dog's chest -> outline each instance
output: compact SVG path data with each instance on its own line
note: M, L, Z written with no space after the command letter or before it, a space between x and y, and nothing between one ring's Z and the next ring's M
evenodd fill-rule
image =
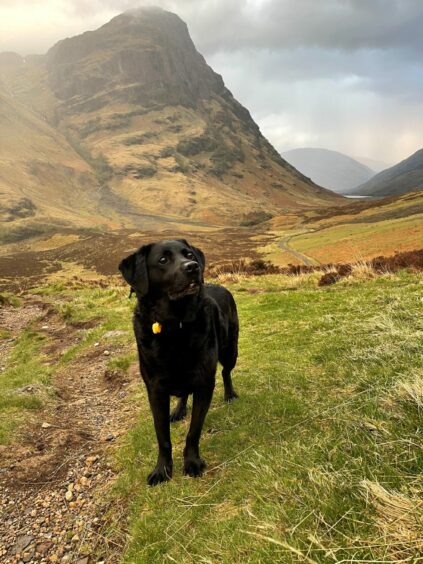
M150 333L144 334L140 348L141 365L144 365L147 378L150 382L158 384L163 387L172 395L181 396L191 393L204 379L213 378L216 370L218 355L218 349L214 326L207 324L189 324L171 328L163 327L161 332L157 334Z
M208 328L208 331L192 331L192 329L186 329L183 325L179 329L168 333L164 332L154 336L150 343L149 349L150 355L157 365L165 367L171 372L178 372L182 370L189 371L198 369L209 358L217 357L217 341L212 328Z

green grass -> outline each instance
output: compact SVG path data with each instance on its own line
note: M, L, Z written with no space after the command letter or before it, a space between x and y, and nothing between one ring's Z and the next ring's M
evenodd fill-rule
M326 245L338 240L348 239L357 235L364 239L369 236L375 233L379 234L390 233L396 227L406 226L408 228L418 227L421 226L422 216L418 215L417 217L413 216L404 218L386 220L379 222L365 224L361 223L359 224L349 223L336 226L330 226L318 232L298 236L291 241L293 245L297 250L306 251L312 249L316 244L318 238L318 245Z
M22 392L22 388L29 385L37 384L43 389L48 383L52 368L44 364L41 350L45 337L29 328L20 334L15 343L6 365L4 372L0 374L0 444L4 444L10 441L17 425L24 419L26 411L37 409L43 404L39 394L27 394Z
M396 248L400 245L408 244L408 248L413 249L420 248L423 243L423 231L422 226L423 214L410 215L412 216L366 223L348 223L330 226L306 234L295 236L290 240L289 244L293 249L306 254L310 253L312 258L319 258L322 262L334 260L355 261L361 258L360 253L364 256L369 253L392 254L389 249ZM337 256L331 256L332 247ZM385 251L384 242L387 242L388 246ZM354 252L358 252L358 256L354 256Z
M313 277L298 279L297 290L293 281L279 276L240 279L232 285L238 304L241 324L240 355L233 379L241 398L229 406L224 403L220 378L200 443L209 469L201 480L182 477L182 450L189 423L183 422L173 426L174 478L168 483L150 489L145 484L146 477L156 461L156 441L144 389L138 398L139 422L132 430L117 457L122 472L114 492L116 508L122 500L129 508L129 541L123 562L275 562L386 561L417 556L423 515L417 501L422 492L419 476L422 468L421 411L412 393L405 392L404 381L418 395L421 388L422 328L422 282L420 277L402 273L365 282L356 281L327 288L317 288ZM398 514L390 517L396 502ZM402 509L409 502L410 511Z

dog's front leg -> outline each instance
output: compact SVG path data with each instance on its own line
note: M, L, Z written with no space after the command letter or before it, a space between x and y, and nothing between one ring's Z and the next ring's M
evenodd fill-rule
M184 451L184 474L194 477L201 476L206 466L205 461L200 457L199 450L199 442L205 418L211 402L214 386L214 381L209 386L205 386L200 390L194 391L193 396L192 416L189 431L186 440L186 445Z
M147 481L148 485L152 486L168 480L172 477L172 449L170 435L170 423L169 418L170 398L167 393L160 391L150 391L149 396L150 405L153 415L154 423L159 449L158 458L156 466L149 475Z

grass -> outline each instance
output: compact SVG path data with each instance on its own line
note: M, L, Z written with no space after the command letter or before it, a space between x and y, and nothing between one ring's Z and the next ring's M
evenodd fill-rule
M24 419L26 411L40 408L42 404L40 391L46 389L52 369L43 362L44 358L41 351L44 340L44 336L30 329L25 329L16 340L12 351L7 361L5 369L0 375L0 444L4 444L10 441L17 426ZM30 394L23 393L22 389L33 384L39 385L38 393Z
M152 422L143 389L138 399L139 421L118 452L121 475L114 492L116 502L127 503L129 514L129 541L123 562L281 562L400 561L413 558L423 549L419 527L422 517L420 472L423 464L421 433L421 390L422 323L421 278L402 273L370 280L355 279L329 288L317 288L313 276L298 278L298 284L277 275L234 280L231 285L237 299L241 322L240 358L233 378L241 399L226 406L220 380L206 421L201 446L209 467L205 477L195 480L181 476L182 452L188 422L173 426L175 468L172 482L148 489L144 479L155 462L156 446Z
M109 536L127 541L122 561L134 563L167 562L308 562L413 561L423 550L420 531L423 516L421 473L423 461L422 429L422 277L405 272L369 278L365 265L358 265L351 276L330 287L317 287L319 273L296 276L269 275L249 278L239 274L222 274L218 280L231 288L237 300L241 324L239 360L233 377L240 399L229 405L225 404L220 376L200 444L209 469L200 480L182 477L182 453L188 421L173 425L174 479L168 483L149 489L144 482L156 459L156 441L144 386L130 402L138 414L138 423L121 439L115 462L121 473L110 495ZM78 341L67 349L54 366L47 364L44 351L49 337L29 327L17 337L0 380L0 442L10 440L16 426L31 410L41 405L20 403L32 400L18 391L22 386L37 382L48 389L54 373L112 331L119 331L112 342L124 345L120 354L110 359L109 368L125 372L136 358L130 316L134 304L124 287L101 287L79 281L72 285L62 281L36 290L37 297L50 303L78 336Z
M352 262L364 258L372 258L379 255L391 255L393 248L402 251L417 249L423 247L423 231L422 227L423 213L395 219L390 219L367 223L348 223L331 226L302 235L293 237L290 242L291 247L318 261L323 264L330 262Z

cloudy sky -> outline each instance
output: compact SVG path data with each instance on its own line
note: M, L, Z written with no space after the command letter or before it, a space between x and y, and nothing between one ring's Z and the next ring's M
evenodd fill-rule
M300 147L321 147L339 151L354 156L363 156L394 164L423 146L423 0L160 0L145 2L141 0L0 0L0 51L16 51L22 54L43 53L58 40L99 26L126 9L153 4L169 9L180 15L187 23L196 46L213 68L221 74L234 96L248 108L266 136L279 151Z

